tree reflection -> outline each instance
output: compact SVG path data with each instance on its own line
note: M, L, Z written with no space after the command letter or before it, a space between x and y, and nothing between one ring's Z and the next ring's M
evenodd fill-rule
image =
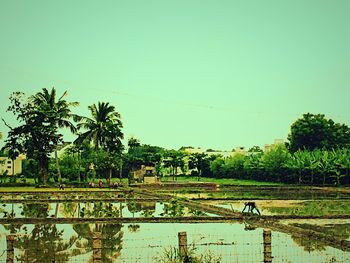
M165 203L164 205L164 209L162 214L160 215L164 216L175 217L180 216L184 216L184 207L177 199L173 199L169 202L171 203Z
M78 240L76 243L77 250L75 250L74 255L84 254L92 251L93 253L91 261L95 258L100 249L102 263L103 262L111 262L115 261L114 259L118 258L122 249L122 243L123 233L121 230L123 224L110 224L97 223L93 224L75 224L73 227L74 231L78 234ZM119 217L120 213L120 208L110 203L96 202L98 203L86 203L80 212L80 217L91 217L95 218L100 217Z
M14 246L20 250L20 252L16 259L19 262L68 262L70 258L70 252L69 250L74 244L78 237L74 236L70 237L69 241L65 241L63 238L63 234L64 230L59 231L55 225L46 224L44 225L35 225L32 231L29 234L27 229L25 229L25 234L18 237L15 241Z
M28 218L45 218L49 216L49 204L47 203L23 203L23 210L21 214Z

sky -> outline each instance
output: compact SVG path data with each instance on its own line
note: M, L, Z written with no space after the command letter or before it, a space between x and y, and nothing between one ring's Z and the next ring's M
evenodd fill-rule
M12 125L16 125L15 117L6 111L11 93L17 91L32 95L44 88L56 87L59 95L68 90L67 101L80 101L80 106L72 110L76 113L89 116L88 106L100 101L112 103L121 114L124 127L125 141L132 136L138 138L142 143L175 149L186 146L228 150L238 146L248 147L273 143L274 139L287 139L291 124L305 113L322 113L335 121L350 125L350 109L348 102L350 95L350 0L293 0L288 1L274 0L149 0L73 1L69 0L51 1L0 0L0 116ZM74 136L64 131L66 141L74 140ZM8 130L1 121L0 129L5 135Z

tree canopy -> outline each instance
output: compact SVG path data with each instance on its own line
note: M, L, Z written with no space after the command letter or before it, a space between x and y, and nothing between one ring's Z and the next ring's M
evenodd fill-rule
M291 152L295 152L300 149L303 150L326 149L341 148L350 146L350 131L349 127L344 124L336 123L331 119L326 119L324 114L314 114L308 113L303 115L300 119L296 120L291 126L290 134L288 136L289 143L288 144L289 149Z

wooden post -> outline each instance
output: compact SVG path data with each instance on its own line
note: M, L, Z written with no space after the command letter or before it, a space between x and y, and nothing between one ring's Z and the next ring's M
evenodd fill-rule
M179 247L179 251L182 256L187 256L187 233L185 232L179 232L178 235L178 241Z
M13 263L14 261L14 242L15 236L13 235L8 235L6 236L7 246L7 252L6 263Z
M93 232L93 262L100 263L102 263L102 233L100 232Z
M263 231L263 235L264 255L264 263L270 263L272 262L271 249L271 230L269 229L264 229Z

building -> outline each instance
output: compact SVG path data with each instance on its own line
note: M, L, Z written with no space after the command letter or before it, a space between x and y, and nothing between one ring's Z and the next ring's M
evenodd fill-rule
M157 177L155 166L149 165L142 165L132 169L131 173L131 177L137 182L150 183L159 183L160 181L158 175Z
M273 148L278 145L284 144L284 140L282 139L275 139L273 144L265 144L264 146L264 150L265 152Z
M7 173L7 175L17 175L22 173L22 160L26 158L25 157L24 155L19 155L14 161L14 163L10 158L6 157L0 157L0 174L2 174Z

